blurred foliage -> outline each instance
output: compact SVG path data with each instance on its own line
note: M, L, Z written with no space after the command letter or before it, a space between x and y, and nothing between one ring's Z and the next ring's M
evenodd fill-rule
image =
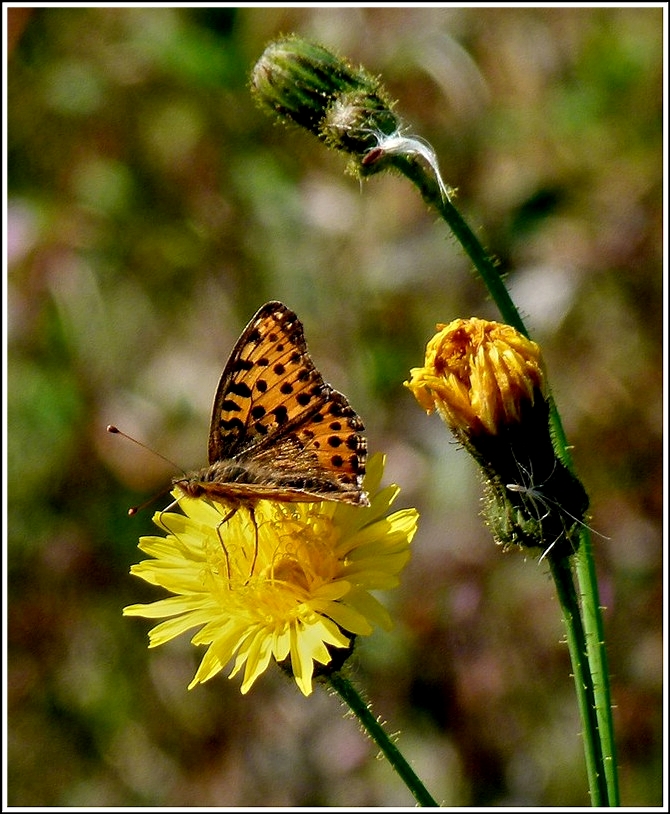
M609 649L624 806L656 806L662 802L663 723L662 196L663 8L633 7L182 8L10 8L8 46L7 356L8 803L15 806L404 806L414 801L332 697L320 691L305 700L278 670L269 670L246 698L223 676L187 693L199 654L186 640L147 652L145 622L121 618L122 606L159 597L128 575L138 536L151 532L150 510L128 519L126 509L166 486L173 471L158 458L104 430L111 421L186 468L204 464L211 398L233 342L258 305L277 297L302 318L313 357L327 379L347 394L367 424L370 449L388 453L387 476L403 487L399 505L416 505L423 515L401 589L384 597L397 621L394 631L361 641L354 657L356 678L435 797L452 806L588 805L587 784L568 654L546 565L498 551L480 517L481 487L474 467L436 418L423 416L402 382L418 363L435 324L461 316L498 317L458 247L404 180L390 176L360 186L343 172L344 161L304 133L275 125L252 106L247 74L270 38L293 31L323 43L380 74L414 131L431 141L463 214L496 256L535 339L541 343L580 474L591 496L594 541Z

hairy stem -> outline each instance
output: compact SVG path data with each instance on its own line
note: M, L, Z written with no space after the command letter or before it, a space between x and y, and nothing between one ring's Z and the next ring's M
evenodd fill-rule
M349 681L338 671L329 676L330 684L354 713L369 736L377 745L406 785L420 806L438 807L438 803L434 800L377 719L371 712L369 707Z

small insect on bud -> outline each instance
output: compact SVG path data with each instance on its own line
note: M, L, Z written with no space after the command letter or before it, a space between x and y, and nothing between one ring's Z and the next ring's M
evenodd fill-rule
M336 97L325 113L320 130L320 135L328 145L336 149L358 156L362 164L370 164L370 153L376 151L382 142L398 133L402 122L392 109L393 103L388 100L381 88L355 92L344 92Z

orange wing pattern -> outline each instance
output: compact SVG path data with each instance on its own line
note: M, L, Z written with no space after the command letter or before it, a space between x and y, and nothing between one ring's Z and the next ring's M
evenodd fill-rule
M367 448L363 423L344 396L326 384L308 354L302 326L295 313L279 302L269 302L260 308L240 336L223 371L215 396L208 448L209 467L174 481L185 492L195 496L203 494L231 506L250 505L262 498L291 502L334 500L363 505L369 505L363 486Z

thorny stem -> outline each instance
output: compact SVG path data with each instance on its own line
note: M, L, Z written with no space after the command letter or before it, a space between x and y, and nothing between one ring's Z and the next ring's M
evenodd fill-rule
M587 737L587 733L598 733L598 723L593 701L594 688L586 651L584 646L585 636L579 611L579 607L569 562L566 557L554 558L551 552L547 555L561 606L566 627L568 649L570 653L578 704L584 732L584 742L586 766L590 789L592 806L600 807L607 804L608 794L606 779L602 770L603 764L603 757L600 740L596 737Z

